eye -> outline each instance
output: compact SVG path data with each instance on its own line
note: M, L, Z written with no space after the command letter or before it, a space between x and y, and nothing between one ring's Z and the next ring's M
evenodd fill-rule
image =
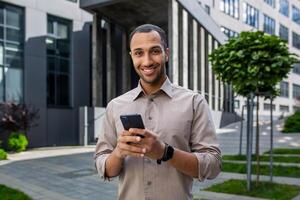
M162 52L160 48L156 48L152 49L151 53L155 55L161 54L161 52Z
M141 51L135 51L134 53L134 57L135 56L139 57L143 55L143 52Z

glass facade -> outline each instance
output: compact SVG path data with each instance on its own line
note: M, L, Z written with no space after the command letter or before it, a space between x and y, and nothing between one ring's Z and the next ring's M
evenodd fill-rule
M47 24L47 36L46 40L47 50L47 104L50 106L71 106L70 98L71 94L71 89L70 85L71 77L70 63L71 37L71 21L67 20L53 16L48 15Z
M232 30L222 26L221 29L221 30L228 38L233 37L239 36L238 35L238 33Z
M275 0L264 0L265 4L266 3L274 8L275 8Z
M279 110L280 108L280 112L289 112L289 106L284 105L280 105Z
M0 101L14 101L19 102L23 101L23 71L24 65L23 61L24 41L24 13L23 9L18 7L5 4L0 2Z
M279 37L284 40L288 42L289 40L289 32L288 28L284 26L281 24L280 23L279 32Z
M265 111L269 111L271 108L271 104L266 103L262 104L264 105L264 109ZM275 111L275 106L273 103L272 108L272 110Z
M250 5L246 3L243 3L243 22L247 24L256 28L259 28L259 11L257 9Z
M289 17L289 1L287 0L279 0L279 12L285 16Z
M264 15L264 32L273 35L271 34L275 34L275 21L274 19L270 17L265 14Z
M298 24L300 24L300 9L294 6L292 6L292 20Z
M300 63L297 63L293 65L293 73L298 74L300 75Z
M238 19L239 19L239 0L221 0L220 3L220 10L232 17Z
M282 81L280 84L280 96L283 97L287 97L288 99L289 95L289 83L287 82Z
M293 47L298 48L296 49L300 49L300 35L294 32L292 34L292 43Z
M294 84L293 85L293 98L295 99L300 97L300 85Z

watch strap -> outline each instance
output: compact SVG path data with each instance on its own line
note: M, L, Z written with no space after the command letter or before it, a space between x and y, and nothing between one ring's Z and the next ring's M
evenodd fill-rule
M165 142L165 147L163 156L162 158L157 160L157 164L161 164L162 161L166 161L170 160L173 156L174 152L174 148L170 145L166 143Z

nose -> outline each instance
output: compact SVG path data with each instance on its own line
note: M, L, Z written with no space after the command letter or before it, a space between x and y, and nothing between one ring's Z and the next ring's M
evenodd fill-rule
M150 54L148 53L146 53L143 58L142 62L142 66L145 67L151 67L153 64L154 63L152 58Z

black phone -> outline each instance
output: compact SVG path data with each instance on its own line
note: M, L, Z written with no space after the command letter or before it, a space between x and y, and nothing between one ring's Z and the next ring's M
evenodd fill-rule
M140 114L131 114L129 115L121 115L120 118L122 123L125 130L129 130L131 128L145 129L145 128L142 118ZM143 138L145 136L139 135Z

